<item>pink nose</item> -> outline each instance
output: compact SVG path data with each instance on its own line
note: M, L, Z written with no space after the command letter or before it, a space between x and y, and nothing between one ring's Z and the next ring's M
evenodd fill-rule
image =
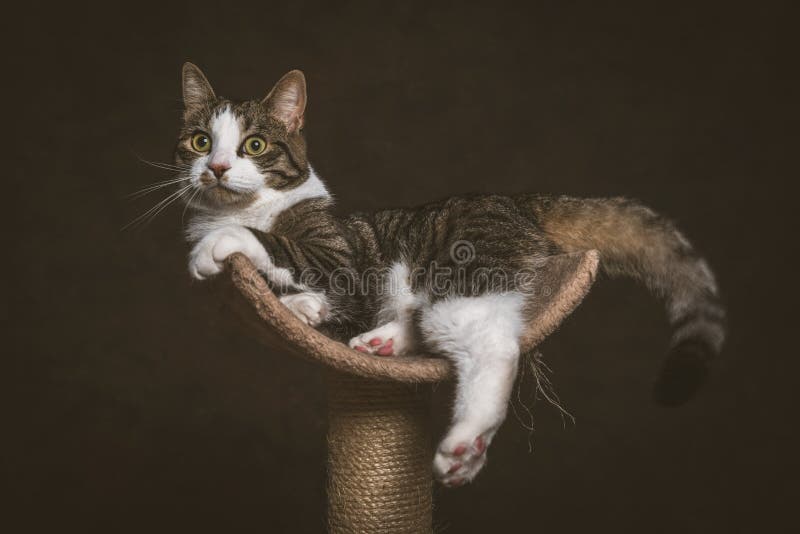
M207 166L213 173L217 179L221 178L227 170L228 170L232 167L228 163L225 162L221 163L212 163Z

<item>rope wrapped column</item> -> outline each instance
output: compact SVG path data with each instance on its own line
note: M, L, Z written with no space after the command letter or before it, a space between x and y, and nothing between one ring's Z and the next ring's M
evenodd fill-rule
M330 370L328 377L329 426L328 435L328 527L331 534L374 533L390 534L430 533L432 529L432 499L431 448L429 410L429 386L371 380Z
M221 292L230 312L222 315L233 318L266 346L325 365L328 373L329 428L328 435L328 529L333 534L359 534L432 533L432 463L433 451L429 427L429 408L430 384L451 379L454 371L447 360L422 356L381 358L359 352L327 337L304 324L279 302L253 264L242 254L234 254L227 259L227 276L218 277L213 289ZM599 258L597 251L552 256L539 267L528 307L532 319L520 339L521 352L531 351L570 314L585 296L594 280Z

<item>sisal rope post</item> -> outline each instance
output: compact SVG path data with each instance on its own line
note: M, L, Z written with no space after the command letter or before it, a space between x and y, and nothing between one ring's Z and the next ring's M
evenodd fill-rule
M233 318L264 344L324 365L328 371L329 426L328 438L328 527L331 534L359 534L432 533L432 478L431 467L433 452L429 426L430 384L452 379L452 365L442 358L414 357L381 358L361 353L327 337L302 323L279 302L253 264L242 254L234 254L227 259L228 275L218 278L212 289L220 292L231 313L219 315ZM596 274L599 258L596 251L553 256L539 268L535 296L530 305L532 320L520 340L523 353L532 350L572 312L589 290Z
M392 534L430 534L432 530L432 499L431 448L429 410L429 386L367 379L334 371L328 371L329 428L328 433L328 530L331 534L373 533Z

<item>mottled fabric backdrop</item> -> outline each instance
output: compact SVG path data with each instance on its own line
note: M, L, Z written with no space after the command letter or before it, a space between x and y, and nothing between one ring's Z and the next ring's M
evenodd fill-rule
M632 284L603 279L567 324L541 348L564 406L576 417L574 425L543 401L532 405L530 376L523 384L512 413L493 444L488 467L471 487L436 491L435 523L443 532L779 532L795 516L798 437L796 421L798 360L794 337L796 228L798 49L790 3L613 4L563 2L524 8L493 2L478 5L362 2L187 3L176 7L131 4L105 12L72 5L6 17L4 68L4 191L6 287L3 308L1 482L10 490L3 522L16 522L7 532L320 532L324 529L325 391L320 368L268 350L222 327L220 313L187 275L180 208L170 208L140 231L119 230L160 197L126 200L125 195L169 175L138 160L170 161L180 114L179 66L188 59L202 66L219 94L235 98L260 96L289 68L303 68L308 78L307 132L311 160L345 210L412 204L466 191L537 192L633 196L675 219L715 268L730 312L730 340L704 392L679 410L655 406L650 393L669 334L661 307ZM449 409L449 390L435 393L439 433ZM535 432L528 433L528 410L534 414Z

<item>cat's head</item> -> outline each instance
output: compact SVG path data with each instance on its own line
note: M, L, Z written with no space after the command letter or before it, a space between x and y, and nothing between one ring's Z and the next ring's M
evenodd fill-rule
M216 96L210 84L199 68L189 62L183 66L182 86L185 111L175 153L176 163L185 167L193 190L187 197L191 206L209 210L220 210L245 207L261 197L266 190L290 190L303 183L309 175L305 141L301 132L303 126L306 101L306 83L302 71L294 70L284 75L263 99L235 102Z

